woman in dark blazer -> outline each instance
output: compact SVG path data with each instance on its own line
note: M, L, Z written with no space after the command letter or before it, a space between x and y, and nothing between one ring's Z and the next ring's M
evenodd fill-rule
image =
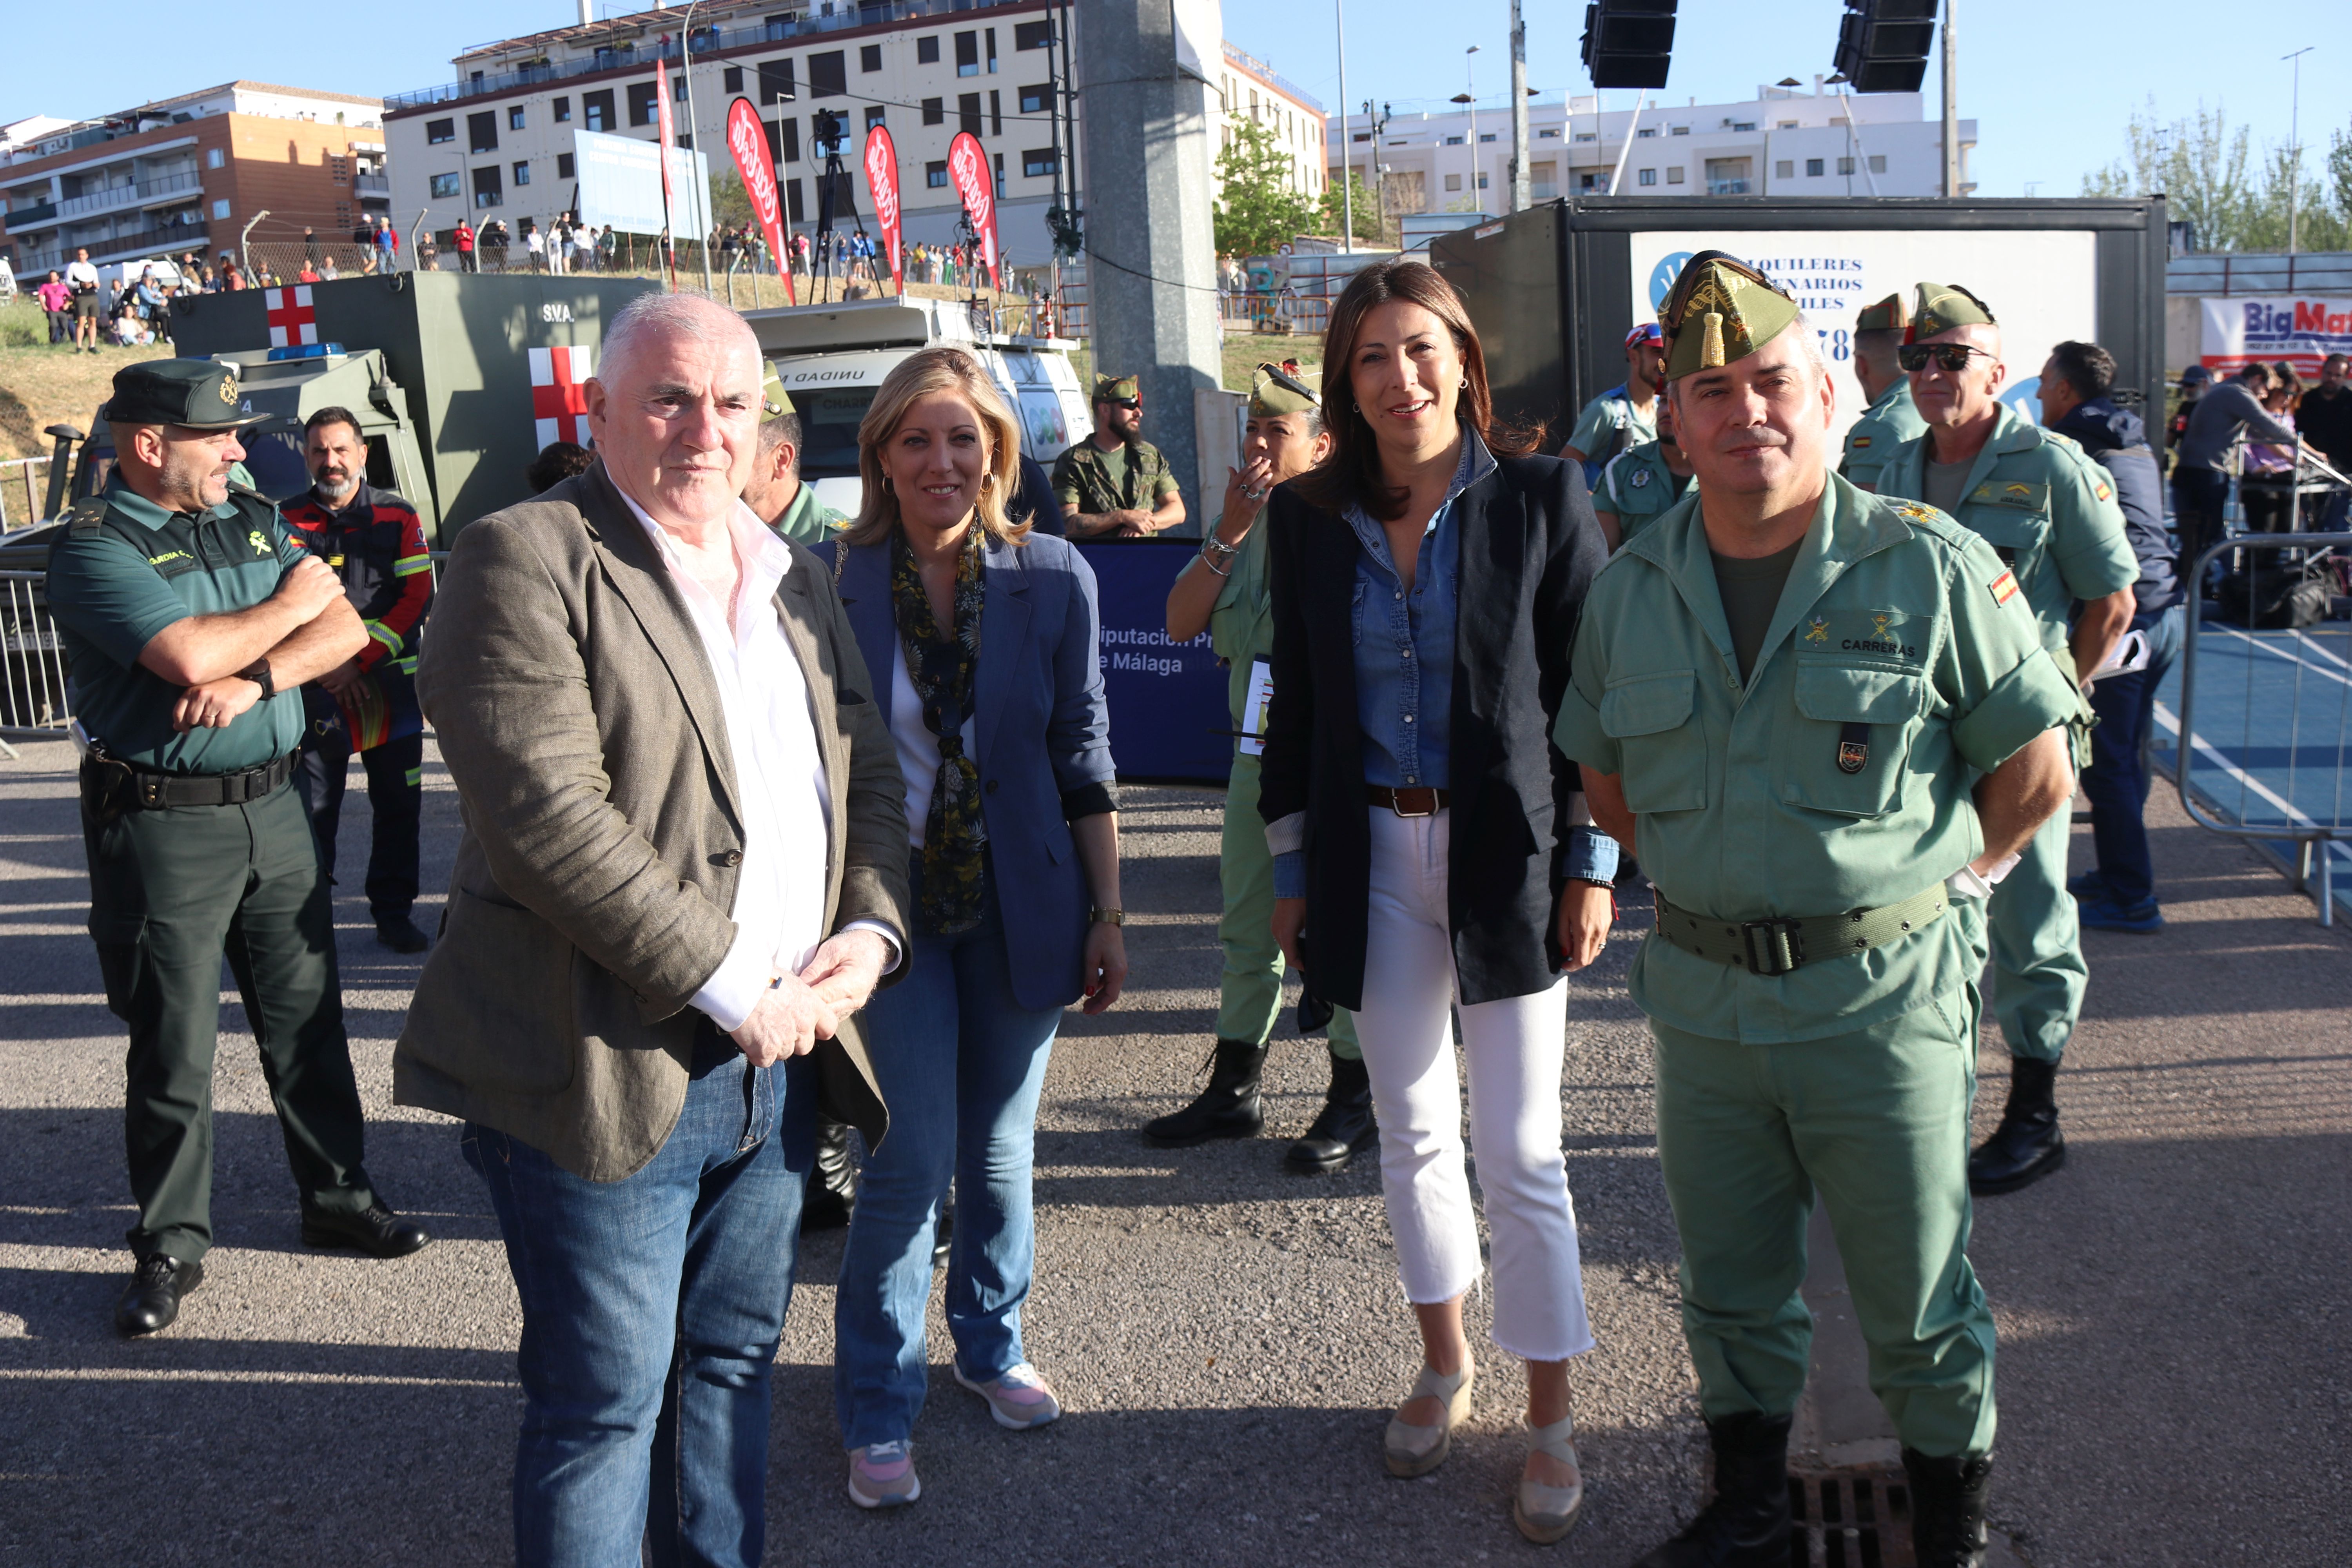
M1514 1516L1530 1540L1557 1541L1572 1526L1583 1494L1572 1442L1567 1360L1591 1348L1559 1136L1566 970L1596 956L1613 915L1614 843L1588 826L1574 767L1549 742L1582 597L1607 551L1574 466L1527 454L1534 437L1495 426L1480 347L1458 296L1425 264L1398 261L1361 271L1331 311L1322 401L1334 447L1323 465L1275 491L1269 514L1274 689L1259 805L1276 861L1275 933L1320 997L1355 1011L1381 1126L1383 1187L1403 1286L1419 1319L1426 1363L1386 1436L1390 1468L1416 1476L1444 1462L1451 1428L1468 1412L1473 1367L1460 1309L1482 1266L1465 1167L1449 1009L1457 1006L1495 1276L1494 1341L1528 1363L1530 1444Z
M851 1460L849 1495L867 1509L912 1502L919 1494L908 1445L926 1389L925 1325L934 1227L951 1177L960 1195L945 1287L956 1382L985 1399L998 1425L1020 1430L1047 1424L1060 1414L1050 1386L1023 1355L1019 1320L1034 1259L1030 1179L1034 1121L1046 1061L1064 1008L1085 995L1089 1015L1115 1002L1125 979L1115 812L1092 571L1068 543L1007 521L1004 506L1017 481L1018 426L980 365L961 349L917 353L885 379L858 432L865 499L858 521L814 551L834 571L907 785L913 917L908 976L866 1006L863 1033L892 1126L867 1159L845 1248L836 1304L836 1405Z

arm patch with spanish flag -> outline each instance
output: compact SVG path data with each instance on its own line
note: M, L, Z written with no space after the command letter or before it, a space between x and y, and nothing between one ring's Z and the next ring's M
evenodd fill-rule
M1989 584L1990 590L1997 605L2006 605L2019 591L2013 574L2008 570L2004 570Z

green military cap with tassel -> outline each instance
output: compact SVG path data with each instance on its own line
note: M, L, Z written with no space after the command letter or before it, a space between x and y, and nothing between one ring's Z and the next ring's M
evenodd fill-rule
M1319 405L1319 396L1299 380L1276 364L1264 363L1258 365L1249 405L1249 414L1255 417L1270 417L1318 409Z
M1776 337L1799 318L1798 305L1759 272L1721 251L1710 250L1695 255L1684 265L1660 314L1666 341L1665 375L1669 382L1705 369L1720 368L1746 357Z

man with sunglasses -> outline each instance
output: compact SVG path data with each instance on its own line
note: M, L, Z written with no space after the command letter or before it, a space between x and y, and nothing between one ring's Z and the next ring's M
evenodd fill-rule
M1927 426L1917 413L1908 378L1904 374L1897 356L1911 321L1898 291L1858 312L1854 328L1852 370L1868 405L1847 433L1839 472L1863 489L1874 489L1879 472L1899 447L1923 434Z
M1633 446L1656 439L1657 389L1664 380L1663 334L1657 322L1643 322L1628 333L1624 347L1627 373L1625 381L1593 398L1584 408L1559 456L1583 466L1588 489L1597 488L1603 468L1614 458Z
M1879 493L1925 501L1954 517L1994 546L2039 624L2042 641L2072 682L2099 668L2134 616L2139 570L2111 478L2068 437L2042 428L1998 396L2005 377L1999 325L1983 301L1959 286L1920 282L1907 342L1897 352L1927 432L1898 448L1878 478ZM1995 973L1994 1009L2013 1059L2010 1093L1998 1130L1969 1157L1970 1189L1980 1196L2016 1191L2056 1171L2065 1159L2053 1094L2056 1069L2077 1017L2087 980L2077 909L2065 886L2070 819L2062 812L2043 824L1990 898L1985 911ZM2087 703L2073 731L2077 768L2089 765Z
M1147 537L1181 525L1186 513L1172 470L1159 448L1142 440L1139 384L1134 376L1097 375L1092 402L1095 428L1090 436L1063 452L1055 464L1051 486L1071 539L1102 540Z

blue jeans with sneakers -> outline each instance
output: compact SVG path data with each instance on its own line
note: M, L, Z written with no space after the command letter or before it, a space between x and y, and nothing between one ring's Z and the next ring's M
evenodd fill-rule
M799 1210L814 1154L816 1075L811 1057L753 1069L727 1037L704 1024L683 1109L668 1140L647 1165L622 1180L596 1184L561 1168L544 1152L496 1129L467 1122L460 1149L489 1189L524 1316L518 1366L526 1400L512 1481L516 1561L526 1568L638 1568L642 1541L655 1567L750 1568L762 1557L772 1367L793 1281Z
M2184 631L2184 608L2177 605L2164 610L2135 616L2130 629L2146 632L2150 647L2150 663L2146 670L2107 677L2091 687L2090 702L2100 721L2091 731L2094 763L2082 775L2082 787L2091 805L2096 864L2102 893L2123 912L2140 910L2153 899L2153 868L2142 812L2153 776L2147 759L2157 692L2180 650Z
M835 1407L847 1449L908 1439L925 1399L929 1364L925 1331L936 1220L952 1176L957 1204L945 1284L945 1314L961 1371L975 1382L990 1381L1024 1361L1019 1316L1031 1282L1034 1246L1031 1175L1036 1111L1061 1009L1024 1009L1013 994L994 876L988 876L982 921L974 930L945 937L913 933L907 978L876 995L859 1016L876 1079L891 1113L888 1132L865 1163L836 1296ZM909 908L919 908L921 870L918 860Z

